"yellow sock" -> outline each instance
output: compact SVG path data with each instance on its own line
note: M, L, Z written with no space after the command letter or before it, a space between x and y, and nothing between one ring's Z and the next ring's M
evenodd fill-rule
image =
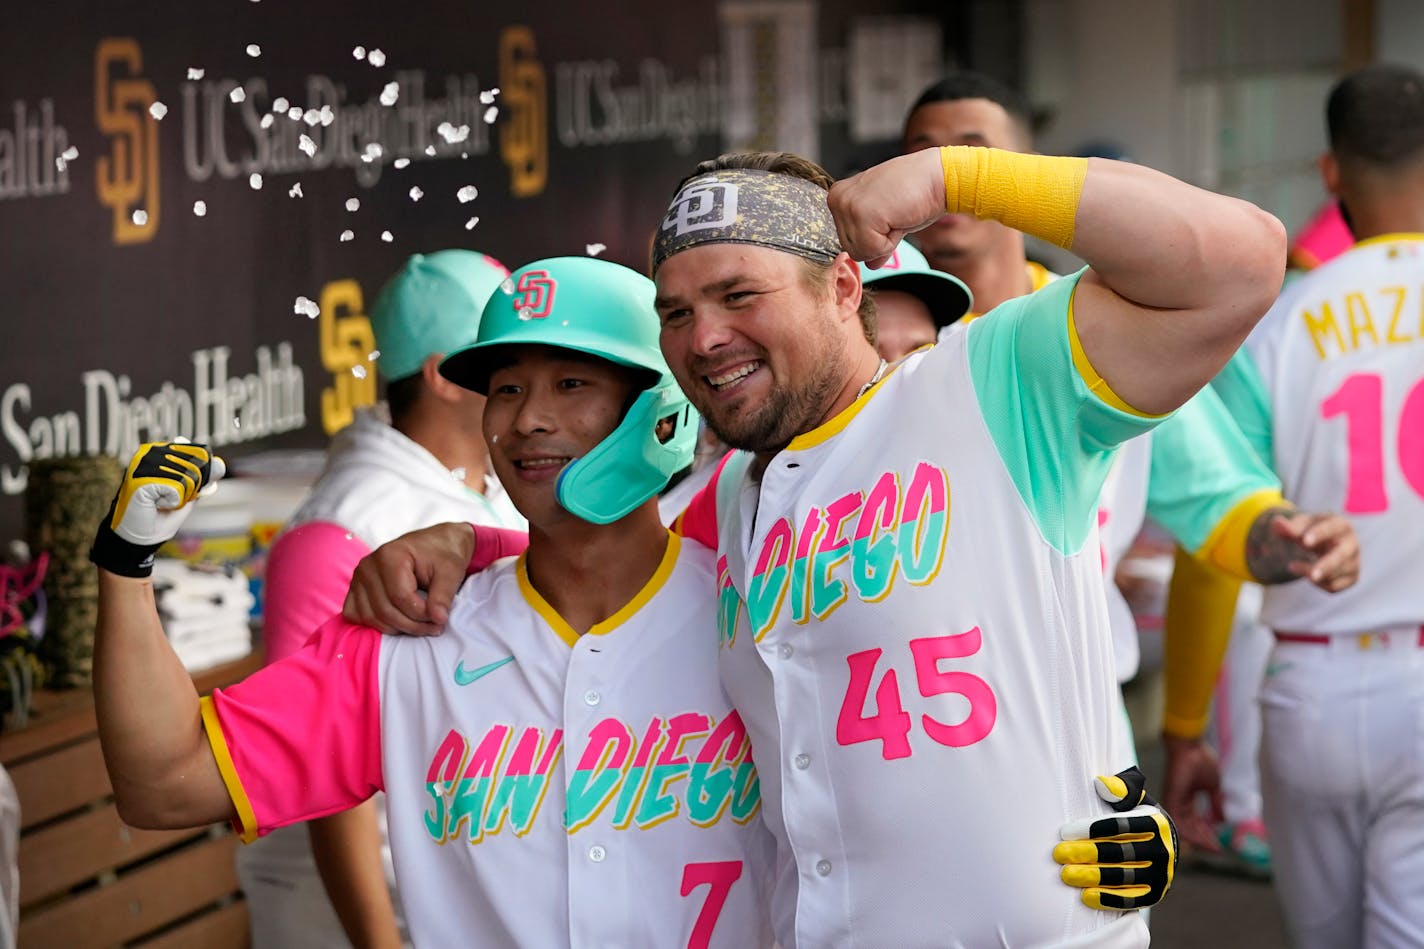
M947 210L953 213L968 213L980 219L994 219L1010 227L1068 249L1073 241L1076 213L1086 173L1087 159L1034 155L974 146L946 146L939 148L944 175Z

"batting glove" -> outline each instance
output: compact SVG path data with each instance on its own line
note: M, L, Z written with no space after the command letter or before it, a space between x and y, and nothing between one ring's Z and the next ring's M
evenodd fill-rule
M1062 867L1060 875L1065 884L1082 889L1081 900L1092 909L1126 911L1147 908L1161 901L1173 882L1179 851L1176 825L1145 791L1145 777L1135 766L1110 777L1099 776L1094 783L1098 796L1119 813L1113 817L1080 819L1060 827L1061 843L1055 846L1052 856Z
M193 508L190 502L215 490L217 481L226 473L224 463L204 446L177 442L157 442L142 445L133 456L108 513L100 523L89 559L103 569L125 577L141 578L151 576L155 553L162 544L175 536Z

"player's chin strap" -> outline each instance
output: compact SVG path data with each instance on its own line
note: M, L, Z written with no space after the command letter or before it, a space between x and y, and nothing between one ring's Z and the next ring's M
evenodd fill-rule
M1113 817L1087 818L1063 825L1060 829L1061 842L1053 850L1054 860L1062 865L1061 878L1065 884L1082 889L1081 900L1094 910L1131 911L1160 903L1173 882L1179 851L1177 828L1170 818L1145 791L1145 776L1134 766L1113 776L1100 776L1094 781L1098 796L1119 813Z

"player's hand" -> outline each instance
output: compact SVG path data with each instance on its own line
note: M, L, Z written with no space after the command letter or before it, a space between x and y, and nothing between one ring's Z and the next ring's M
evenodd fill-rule
M1339 514L1298 512L1290 516L1278 516L1272 520L1271 527L1276 536L1294 544L1299 550L1298 556L1289 563L1289 570L1296 576L1305 578L1327 592L1338 592L1353 585L1359 577L1359 543L1353 527L1349 521Z
M1200 738L1190 739L1164 734L1163 739L1166 755L1166 763L1162 794L1164 809L1175 815L1182 841L1190 847L1217 854L1222 850L1214 830L1225 820L1220 785L1222 780L1216 753ZM1197 805L1200 795L1206 796L1208 806L1204 813Z
M175 536L191 511L193 499L213 493L225 470L224 463L205 446L179 442L156 442L142 445L132 457L109 510L100 524L90 554L90 560L102 569L122 576L138 578L151 576L155 552L162 544Z
M938 220L946 211L944 175L939 149L933 148L894 158L835 184L829 194L828 203L833 215L842 247L853 259L865 261L871 268L877 268L887 261L903 237Z
M343 617L354 624L372 627L387 633L397 632L415 635L433 635L442 631L448 619L451 602L463 581L475 547L475 532L469 523L446 523L408 533L381 546L361 560L356 569L343 608Z
M1145 778L1135 766L1110 777L1099 776L1094 783L1097 794L1119 812L1116 816L1072 821L1060 828L1061 843L1054 847L1053 858L1063 867L1059 874L1065 884L1082 889L1081 900L1092 909L1126 911L1149 907L1161 901L1174 880L1179 848L1176 828L1169 817L1145 792Z

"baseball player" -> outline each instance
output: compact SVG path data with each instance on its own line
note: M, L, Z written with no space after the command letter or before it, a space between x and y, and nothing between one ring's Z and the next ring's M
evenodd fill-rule
M1419 566L1424 560L1424 331L1420 323L1424 254L1424 76L1412 69L1377 64L1348 75L1333 88L1325 111L1330 149L1321 161L1323 177L1358 241L1353 248L1293 281L1250 337L1238 367L1232 408L1248 433L1258 433L1287 491L1304 502L1340 506L1354 525L1366 554L1357 586L1333 598L1301 585L1266 589L1262 617L1276 638L1263 689L1262 787L1278 886L1289 929L1300 947L1424 945L1424 760L1424 593ZM1187 772L1197 763L1197 751L1176 749L1188 757Z
M412 938L426 946L769 946L765 900L771 841L760 818L760 790L745 728L717 683L713 555L670 534L658 519L654 494L691 455L695 418L658 354L651 281L609 261L564 257L527 265L485 306L477 343L446 358L441 374L488 395L483 424L495 471L532 528L527 553L500 562L466 584L454 602L448 635L436 638L386 637L333 618L299 652L200 702L162 637L144 564L187 509L171 510L220 474L221 464L196 445L150 445L136 456L94 546L103 599L94 666L101 736L121 813L138 826L183 826L229 817L247 840L281 824L322 816L385 790L395 865Z
M510 272L493 258L471 250L453 249L412 256L379 292L370 313L391 422L365 409L331 441L324 471L269 553L264 592L264 645L269 663L296 652L320 624L340 611L352 571L361 557L387 540L418 527L451 519L521 529L526 525L491 472L480 427L484 398L442 377L437 369L444 355L475 342L481 309ZM398 945L404 930L385 831L383 793L365 804L314 822L277 829L237 852L237 867L247 901L254 943L271 949Z
M741 448L679 526L718 545L722 677L756 741L779 853L772 916L781 945L1144 945L1142 920L1099 912L1155 902L1170 879L1170 866L1065 866L1063 879L1086 888L1083 903L1066 902L1050 864L1027 876L1010 860L945 861L944 853L1014 853L1089 806L1086 778L1111 759L1116 698L1095 529L1095 501L1116 444L1148 428L1211 377L1269 302L1279 281L1284 246L1278 222L1248 204L1203 193L1142 168L960 148L896 159L836 187L827 210L824 173L793 155L751 155L708 164L678 192L654 244L663 348L683 387L722 439ZM1007 307L888 372L866 339L859 273L840 247L881 264L904 233L940 216L947 205L1056 238L1099 266ZM381 606L427 622L440 619L436 583L422 610L407 579ZM1094 864L1125 849L1118 843L1066 843L1054 853L1061 862ZM1129 852L1140 856L1168 831L1148 815L1105 822L1142 833ZM1164 267L1167 246L1190 246L1202 254ZM1014 779L1026 760L1037 778L1021 789Z

